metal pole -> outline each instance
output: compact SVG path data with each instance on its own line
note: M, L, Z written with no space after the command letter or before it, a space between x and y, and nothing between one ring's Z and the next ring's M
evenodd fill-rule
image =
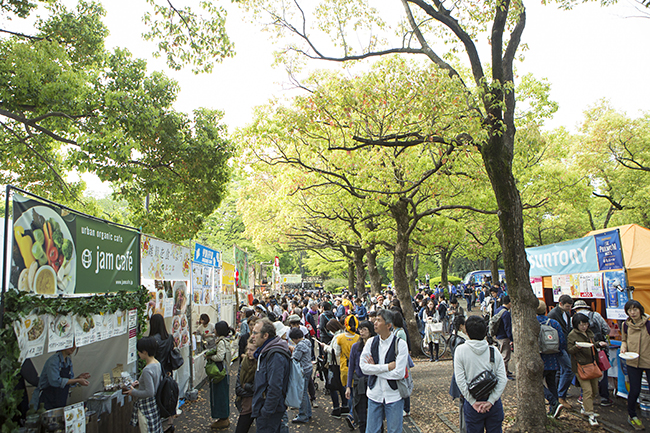
M7 289L7 264L8 254L9 232L9 197L11 188L11 185L6 185L5 215L4 236L3 254L2 273L2 289L0 302L1 306L0 311L0 330L4 325L5 297L5 293Z

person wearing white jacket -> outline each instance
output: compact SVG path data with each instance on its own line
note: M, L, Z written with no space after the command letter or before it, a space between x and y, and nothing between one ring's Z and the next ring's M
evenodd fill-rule
M489 346L485 339L487 328L485 320L478 316L470 316L465 323L467 334L470 339L456 349L454 360L454 373L458 387L465 400L463 409L465 417L467 433L502 433L502 423L504 419L504 413L501 401L501 396L508 382L504 362L496 348ZM491 370L495 372L497 377L497 383L486 401L477 401L469 391L468 384L476 377L485 370ZM494 362L490 361L490 350L497 356L493 356Z

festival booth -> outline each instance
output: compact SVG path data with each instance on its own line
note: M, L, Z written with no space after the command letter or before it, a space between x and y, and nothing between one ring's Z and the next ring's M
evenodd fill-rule
M617 394L626 398L628 388L625 361L618 357L620 346L620 330L623 322L627 317L624 310L625 303L632 298L639 301L650 312L650 230L634 224L589 232L585 237L560 243L526 249L530 268L530 280L537 297L545 301L549 307L555 304L562 294L569 294L574 300L582 299L595 311L599 312L610 326L610 357L612 366L608 373L610 379L617 378Z
M75 387L55 400L64 402L60 407L28 418L28 431L40 431L42 421L68 432L94 432L133 431L128 422L132 409L131 398L123 396L120 388L137 378L137 364L136 341L141 335L145 319L146 292L140 288L140 232L134 228L91 217L8 185L6 190L4 257L12 259L9 266L3 267L2 304L0 326L3 349L0 353L3 367L0 377L3 388L1 414L9 428L18 428L12 421L17 399L22 398L23 392L15 389L13 385L23 364L31 364L40 375L47 360L61 350L77 347L77 352L72 355L75 377L82 373L90 373L88 386Z
M147 304L147 321L154 314L159 314L163 316L167 330L174 338L176 347L180 350L181 357L186 361L190 360L191 342L191 337L193 323L188 316L188 308L191 302L189 292L191 253L190 248L182 246L147 235L142 234L141 239L141 284L148 290L149 300ZM183 362L182 366L172 373L179 386L179 396L182 398L190 387L191 362Z

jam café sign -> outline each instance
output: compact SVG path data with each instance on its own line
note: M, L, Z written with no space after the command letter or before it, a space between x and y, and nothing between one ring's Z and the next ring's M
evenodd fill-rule
M139 284L140 270L140 250L139 233L98 221L37 200L29 199L19 194L14 194L13 209L14 232L10 286L19 290L48 295L83 293L99 293L135 290Z

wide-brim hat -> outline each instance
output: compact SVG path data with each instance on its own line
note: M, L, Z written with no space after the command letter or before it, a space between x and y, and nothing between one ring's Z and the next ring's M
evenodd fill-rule
M297 314L293 314L288 316L287 320L289 323L296 322L300 322L301 320L300 316L296 315Z
M282 322L276 321L278 322L273 322L276 332L276 336L283 337L285 336L290 328L286 327Z
M586 302L582 300L579 300L575 302L572 308L574 310L583 308L586 309L590 309L590 307Z

